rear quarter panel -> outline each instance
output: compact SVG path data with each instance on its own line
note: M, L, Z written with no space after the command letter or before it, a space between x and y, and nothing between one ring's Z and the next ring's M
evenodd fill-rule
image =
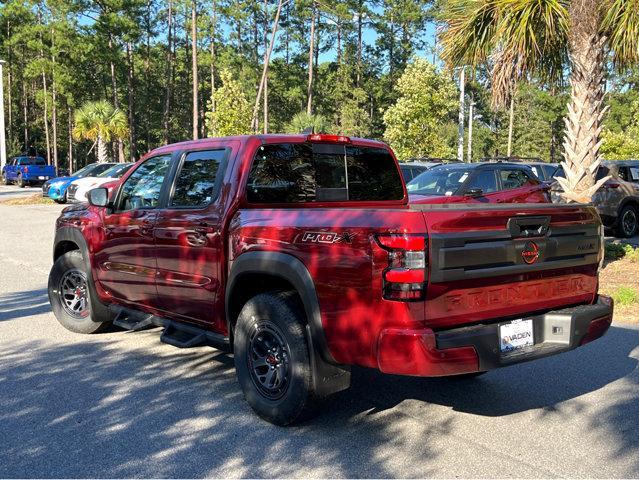
M418 212L410 212L406 209L293 208L281 209L260 209L240 209L231 222L229 235L231 260L248 251L271 251L284 252L297 258L305 265L314 281L322 315L322 321L331 353L338 362L376 366L375 353L378 333L384 328L395 326L419 327L424 318L424 305L420 302L409 303L385 301L382 297L382 273L388 264L388 253L377 245L374 238L377 233L401 232L410 233L425 233L423 216Z

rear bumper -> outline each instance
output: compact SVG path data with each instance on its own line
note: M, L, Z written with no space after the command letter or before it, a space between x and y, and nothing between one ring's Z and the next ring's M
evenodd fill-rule
M378 342L378 367L383 373L419 376L444 376L485 371L522 362L557 354L577 348L604 335L612 322L613 308L612 300L608 297L599 296L597 303L549 312L541 315L523 317L533 320L533 332L535 344L527 348L506 354L500 353L499 336L499 322L471 326L435 332L429 329L416 330L404 329L386 329L380 334Z

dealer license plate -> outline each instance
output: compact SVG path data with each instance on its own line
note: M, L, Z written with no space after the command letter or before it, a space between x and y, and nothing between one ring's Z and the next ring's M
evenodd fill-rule
M526 347L534 345L533 328L533 323L532 319L519 319L499 326L500 346L501 353L508 353L516 351Z

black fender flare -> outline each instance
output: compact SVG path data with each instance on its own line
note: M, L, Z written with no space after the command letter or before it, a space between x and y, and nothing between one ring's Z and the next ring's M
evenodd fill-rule
M350 367L337 364L329 350L321 319L319 303L313 280L308 270L300 260L292 255L280 252L266 251L257 251L242 254L234 260L229 274L225 298L225 307L227 324L230 332L231 321L230 314L230 299L234 288L241 275L247 273L263 273L280 277L293 285L300 297L307 317L306 334L310 352L310 358L316 394L321 397L325 397L349 388L351 376Z
M287 253L268 251L255 251L241 254L233 261L228 279L225 297L225 307L227 324L230 328L231 322L229 305L232 292L237 282L244 273L261 273L280 277L294 286L301 299L306 315L314 346L325 361L335 364L335 360L329 350L321 319L320 307L313 280L306 266L297 258Z
M67 227L62 227L57 229L53 245L53 261L55 262L57 257L56 253L58 245L63 242L71 242L77 245L83 257L84 265L90 281L88 282L91 295L97 300L101 301L96 289L95 284L96 279L92 267L89 248L86 240L82 234L77 228Z
M55 263L57 247L61 243L67 241L76 244L82 254L86 270L90 275L92 282L89 283L94 284L96 279L93 271L88 244L81 231L76 228L70 227L61 227L56 231L53 249L53 260ZM91 286L95 291L95 285Z

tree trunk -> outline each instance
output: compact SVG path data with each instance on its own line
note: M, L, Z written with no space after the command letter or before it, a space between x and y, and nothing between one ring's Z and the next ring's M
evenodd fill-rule
M27 92L26 85L24 77L24 70L21 75L22 99L23 126L24 144L24 152L26 152L29 147L28 117Z
M101 135L98 135L97 142L97 160L99 163L103 163L107 161L107 158L106 145Z
M126 48L127 60L127 79L128 101L129 138L130 148L130 161L135 161L137 156L137 142L135 124L135 100L134 95L135 85L134 68L132 54L132 47L131 42L127 42Z
M114 51L113 50L113 39L112 35L109 35L108 45L110 52L110 68L111 74L112 92L113 102L115 108L119 108L119 100L117 92L117 84L115 68L115 64L113 60ZM117 140L118 156L118 161L123 163L125 160L123 140L119 139Z
M262 75L254 106L252 118L252 128L255 133L257 133L258 123L258 114L261 97L265 82L268 72L268 68L275 41L276 33L277 33L283 0L279 0L273 25L271 37L268 49L265 52Z
M268 115L268 68L267 73L264 79L264 90L263 113L263 133L266 134L268 133L268 124L269 120ZM268 17L268 0L264 0L264 11L263 34L263 40L265 52L267 51L268 47L268 40L267 35L268 23L267 25Z
M566 129L564 144L564 162L562 162L566 177L557 179L564 190L563 195L568 201L589 202L596 191L609 177L595 181L597 171L602 159L600 154L602 122L607 108L604 108L605 56L604 44L605 40L601 35L599 29L601 12L597 0L573 0L570 5L570 18L569 51L572 69L570 78L571 96L565 121Z
M508 141L507 148L507 157L511 158L512 154L513 135L514 127L514 113L515 97L515 93L514 88L512 93L511 93L509 113Z
M67 104L68 124L68 165L69 175L72 175L74 171L73 156L73 131L72 112L71 107Z
M173 68L173 4L172 0L168 0L168 6L167 23L168 27L167 40L167 49L166 70L165 89L163 111L163 143L168 144L169 142L169 119L172 90Z
M217 13L217 1L213 0L212 5L212 23L211 42L210 46L211 62L210 66L211 88L211 109L214 113L216 109L215 100L216 82L215 84L216 66L216 62L215 58L216 52L215 45L216 47L215 34L216 36Z
M192 104L193 102L192 123L193 127L192 134L194 140L199 139L199 118L198 95L198 75L197 52L197 23L196 0L192 0L191 18L191 22L192 66Z
M51 164L51 148L49 131L48 112L48 91L47 87L46 74L43 68L42 73L43 88L44 94L43 113L43 117L45 134L47 155L47 163Z
M341 42L342 30L341 21L338 19L336 23L337 45L337 61L338 67L341 63L341 59L342 53Z
M357 27L357 62L356 83L357 88L360 86L362 65L363 35L362 30L362 16L363 0L358 0L358 9L357 16L358 14Z
M144 73L145 83L145 90L146 98L152 98L151 88L152 80L150 72L151 54L151 39L153 35L152 28L152 0L148 0L147 5L147 9L145 22L146 30L146 49ZM151 116L151 108L145 108L145 124L144 128L145 132L145 144L144 149L149 150L151 143L151 137L150 132L152 123Z
M315 20L316 14L315 9L315 5L313 2L310 30L310 32L308 70L307 101L307 108L306 112L309 117L312 113L312 105L313 83L313 66L315 29Z

